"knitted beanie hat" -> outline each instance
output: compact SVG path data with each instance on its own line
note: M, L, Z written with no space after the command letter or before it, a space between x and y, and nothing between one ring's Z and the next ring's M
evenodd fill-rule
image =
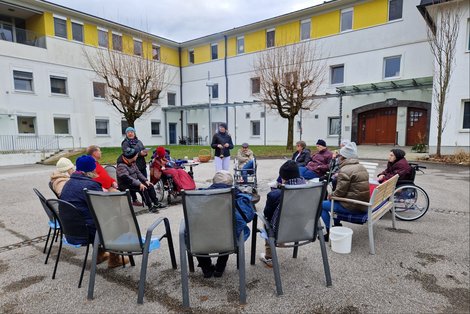
M233 178L231 173L225 170L220 170L214 175L213 180L213 182L214 184L221 183L229 185L233 185Z
M74 168L74 167L73 163L67 158L63 157L59 159L56 165L58 171L61 172L65 172L69 170L70 169Z
M299 168L294 160L288 160L281 166L279 171L279 175L282 179L286 180L293 179L301 177L300 176Z
M350 142L340 149L340 155L347 159L352 158L358 158L357 151L357 147L355 142Z
M96 168L96 163L94 158L90 156L86 155L81 155L76 161L76 167L77 171L90 172L94 171Z

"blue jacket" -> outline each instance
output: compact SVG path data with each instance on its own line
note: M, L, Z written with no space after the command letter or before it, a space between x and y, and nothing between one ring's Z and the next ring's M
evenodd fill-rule
M96 191L102 191L101 184L86 176L79 172L73 172L70 178L64 186L61 194L60 199L69 202L77 208L83 216L89 228L89 233L91 240L94 237L96 230L93 218L88 208L88 205L86 200L86 196L83 190L85 188ZM71 237L67 237L67 242L74 244L87 244L83 239ZM66 214L60 214L60 218L64 220L68 220ZM87 234L82 236L86 238Z

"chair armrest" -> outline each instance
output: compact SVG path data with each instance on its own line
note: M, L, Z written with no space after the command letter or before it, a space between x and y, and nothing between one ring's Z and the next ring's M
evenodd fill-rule
M179 231L179 236L181 236L179 237L184 236L185 230L185 223L184 219L181 219Z
M371 206L372 204L368 202L359 201L357 200L344 198L332 196L331 199L331 200L345 202L357 204L367 206Z
M159 224L163 222L164 218L165 217L160 217L162 218L158 218L152 225L148 227L146 234L146 242L151 240L151 236L154 230Z
M264 229L265 228L267 233L269 237L274 237L274 233L272 228L269 222L265 218L263 213L257 212L255 210L255 213L259 218L263 224L264 226L264 228L262 227L257 227L263 229Z

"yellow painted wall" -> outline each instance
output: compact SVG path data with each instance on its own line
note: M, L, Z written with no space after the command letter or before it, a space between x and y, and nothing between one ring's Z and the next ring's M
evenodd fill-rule
M152 59L152 42L144 40L142 43L143 57L147 59Z
M234 56L237 54L236 37L231 37L233 38L228 38L227 43L227 56L230 57Z
M211 54L210 53L210 44L207 44L202 46L196 47L194 49L194 58L195 64L203 63L206 62L210 61Z
M388 4L388 0L375 0L367 2L354 6L353 29L358 29L368 27L379 24L387 23Z
M68 40L72 40L73 36L72 38L72 32L71 19L69 18L67 18L66 22L67 34L67 38Z
M181 65L184 66L188 66L189 64L188 53L188 49L182 49L181 54Z
M122 43L123 49L122 51L127 54L133 55L134 53L134 46L133 37L130 36L125 34L122 34Z
M85 44L91 45L94 46L98 46L98 35L97 26L85 23L84 26L84 38Z
M282 46L290 44L297 42L299 42L300 38L300 21L293 21L295 22L287 23L282 25L276 26L275 31L275 46Z
M266 37L265 30L262 30L254 32L246 34L245 35L245 53L253 52L262 50L266 48Z
M112 39L112 31L110 30L108 30L108 48L111 49L113 48Z
M334 34L339 33L340 29L340 11L336 10L331 12L316 16L312 16L312 37L317 38L327 36Z
M38 34L39 35L45 35L46 33L45 20L44 15L35 15L26 20L26 29L34 32Z
M218 59L224 59L225 57L225 40L222 40L218 42Z
M169 64L175 66L179 66L179 53L177 49L174 49L166 46L162 46L160 47L161 57L161 61L167 64ZM186 62L188 62L187 57L187 53L186 56ZM184 62L184 59L181 60Z

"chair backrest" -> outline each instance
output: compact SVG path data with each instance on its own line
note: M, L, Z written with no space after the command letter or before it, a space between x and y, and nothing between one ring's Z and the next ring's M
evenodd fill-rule
M53 186L52 181L49 181L48 185L50 189L54 194L58 199L59 197L59 196L53 188Z
M233 187L224 189L183 191L183 207L187 239L187 246L189 251L194 254L204 254L235 251L237 246L235 220L235 200Z
M301 185L286 185L281 187L281 196L278 222L275 231L275 236L277 243L284 243L306 241L308 240L315 241L316 229L318 224L318 220L321 214L321 207L326 185L325 183L310 183Z
M375 188L371 196L370 202L373 209L378 207L379 206L384 206L381 204L388 200L391 202L391 198L394 194L397 182L399 177L398 174L396 175L390 179L379 185Z
M112 165L106 165L104 168L110 177L116 180L117 180L116 167Z
M139 227L132 205L129 191L112 193L106 192L85 190L89 209L94 219L95 225L101 240L101 243L105 249L118 252L138 252L143 250L143 244Z
M42 206L50 221L50 222L54 223L56 218L55 214L53 213L51 208L49 208L48 203L47 205L46 198L35 188L33 188L33 190L38 197ZM57 213L58 215L58 212Z
M365 167L369 175L369 179L377 180L376 179L376 173L378 165L378 163L370 162L364 162L360 161L362 162L358 162Z
M89 230L86 223L85 219L79 210L72 204L62 200L54 199L50 199L46 201L48 205L58 213L58 219L61 226L62 231L65 236L72 236L76 238L81 238L85 240L89 240Z

